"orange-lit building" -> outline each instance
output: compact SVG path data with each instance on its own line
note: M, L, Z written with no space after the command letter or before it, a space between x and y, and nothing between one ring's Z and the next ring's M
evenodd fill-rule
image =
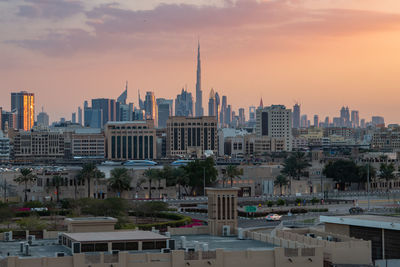
M34 93L29 93L25 91L11 93L11 108L12 112L17 112L17 128L26 131L30 131L34 124L35 105L34 102Z

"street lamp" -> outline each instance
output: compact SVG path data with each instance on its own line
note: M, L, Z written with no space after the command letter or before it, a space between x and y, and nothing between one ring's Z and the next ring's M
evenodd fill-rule
M370 209L370 172L369 161L367 161L367 192L368 208L368 212Z
M205 196L205 189L206 185L205 180L205 167L203 167L203 196Z

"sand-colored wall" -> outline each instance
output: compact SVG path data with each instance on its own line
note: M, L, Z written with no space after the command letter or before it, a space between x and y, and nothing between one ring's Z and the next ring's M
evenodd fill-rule
M317 248L314 255L303 256L301 250L297 251L296 256L287 256L284 248L275 248L274 250L254 251L250 250L238 251L225 251L219 249L207 256L201 251L190 254L180 250L174 251L167 253L130 254L126 252L122 252L118 255L102 254L89 255L83 254L76 254L72 256L53 258L25 258L11 257L7 258L7 267L14 267L85 267L89 266L96 267L110 267L111 265L115 267L198 267L214 266L219 267L238 267L249 266L256 267L260 266L277 267L301 267L307 265L307 267L321 267L323 263L323 254L321 249Z
M171 235L202 235L209 234L209 227L207 226L193 226L195 227L187 228L174 228L168 227L168 233L169 231Z
M349 225L336 224L332 223L325 223L325 231L328 232L342 235L349 236L350 236L350 229Z

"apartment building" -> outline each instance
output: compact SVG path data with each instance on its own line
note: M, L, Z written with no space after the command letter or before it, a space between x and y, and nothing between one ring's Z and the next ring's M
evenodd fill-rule
M148 159L152 159L156 158L156 131L153 120L147 120L145 121L119 122L108 122L105 126L106 152L106 158L110 160L125 160Z
M283 105L273 105L271 106L257 109L256 114L256 134L259 136L267 136L271 138L283 138L285 142L284 151L292 151L292 110L288 109Z
M218 155L218 145L217 122L216 116L204 116L202 117L170 117L167 122L167 156L173 157L182 156L189 156L202 157L206 151L212 151L214 155Z

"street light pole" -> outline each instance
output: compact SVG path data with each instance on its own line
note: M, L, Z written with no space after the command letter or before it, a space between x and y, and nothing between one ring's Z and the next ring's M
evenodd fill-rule
M203 167L203 196L205 196L205 189L206 185L205 180L205 167Z
M369 162L367 162L367 192L368 208L368 212L370 209L370 179Z

